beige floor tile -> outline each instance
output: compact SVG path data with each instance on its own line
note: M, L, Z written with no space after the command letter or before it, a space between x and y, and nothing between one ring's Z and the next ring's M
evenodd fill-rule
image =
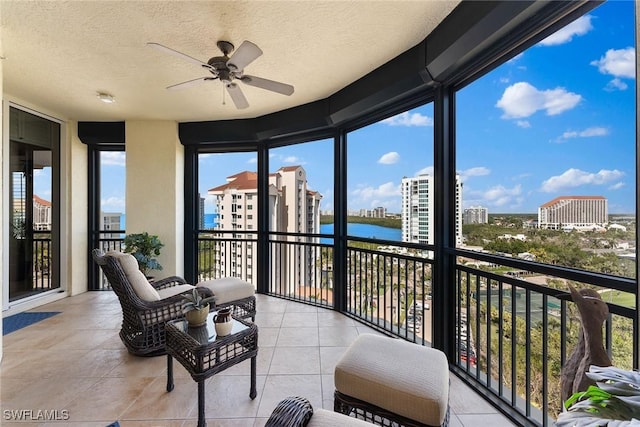
M338 326L342 327L349 326L356 326L357 323L351 319L341 314L331 310L325 309L318 309L318 323L320 327Z
M120 417L144 391L156 378L135 377L133 378L105 378L97 382L67 406L70 417L70 421L88 421L97 419L106 420L118 420ZM91 401L90 405L86 404Z
M57 377L55 378L42 378L38 379L34 378L23 382L18 393L12 393L11 398L2 401L2 406L3 410L18 410L22 409L41 410L64 410L70 402L83 395L87 390L95 385L100 380L95 378L75 378Z
M285 328L312 327L318 327L318 319L317 312L284 312L282 327Z
M286 313L317 313L319 309L317 307L310 305L306 305L306 304L289 301L286 307Z
M313 346L317 347L319 343L318 327L281 327L276 345L279 347L302 346Z
M259 328L264 327L268 327L281 328L283 319L284 315L284 312L257 312L255 323Z
M349 346L357 337L359 335L356 327L334 325L336 326L322 326L318 328L319 338L319 346L333 346L340 347Z
M257 414L257 417L264 417L268 418L273 410L282 399L291 396L301 396L307 398L315 408L322 405L321 379L320 375L269 375L267 378Z
M337 362L347 349L349 347L320 347L320 358L321 374L328 374L333 375L335 368Z
M276 345L279 332L281 328L271 327L265 327L259 326L258 336L259 336L258 344L260 348L268 347L272 347Z
M70 361L73 361L86 355L90 351L86 350L52 351L39 350L33 350L32 354L27 355L21 363L17 363L9 369L2 371L2 377L9 378L42 379L44 378L59 377L70 365ZM11 357L9 351L5 357Z
M132 355L129 353L124 353L123 358L123 362L114 368L106 375L110 377L144 377L165 376L166 374L167 362L167 356L148 357L144 357ZM174 367L179 364L174 362Z
M322 395L323 401L330 400L333 402L335 389L334 378L333 373L331 374L323 374L321 377L322 383L321 381L322 387Z
M484 426L499 427L511 427L517 424L515 424L501 414L491 413L493 414L459 414L458 418L460 421L462 426L467 427L474 427L484 425Z
M297 374L320 374L320 359L318 347L276 347L274 353L268 375Z
M139 396L121 416L121 420L165 420L184 419L188 418L191 411L197 403L197 384L190 378L174 378L175 389L171 392L167 392L166 387L166 378L162 377L158 377L149 385L145 388L143 393Z
M205 416L208 418L254 418L257 412L260 400L258 397L252 400L249 396L250 392L250 375L240 376L226 376L216 375L205 382ZM266 376L257 376L256 381L258 391L262 391L264 387ZM196 404L188 415L193 418L197 418L198 409ZM194 381L191 386L197 390L197 385Z
M72 334L54 344L50 348L53 350L92 350L100 347L101 344L110 339L117 333L115 330L89 329L72 330Z

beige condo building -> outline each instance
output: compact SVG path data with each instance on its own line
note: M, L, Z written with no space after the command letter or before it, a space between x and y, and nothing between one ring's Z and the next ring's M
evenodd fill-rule
M319 243L319 238L304 236L310 234L320 234L320 202L323 195L308 188L306 172L302 166L283 167L269 175L269 231L275 233L287 233L287 235L274 234L270 235L271 265L271 274L277 280L270 280L274 285L279 287L278 291L292 293L300 286L316 287L318 278L313 275L318 252L314 246ZM233 233L218 233L217 237L226 240L217 242L215 268L217 277L239 277L255 284L257 270L255 242L257 235L250 231L258 229L257 204L257 172L244 171L228 177L226 183L209 190L208 194L216 196L216 209L218 220L215 230Z
M606 198L602 196L565 196L558 197L540 206L538 210L538 227L546 229L576 228L580 228L596 226L605 226L608 222L608 203Z

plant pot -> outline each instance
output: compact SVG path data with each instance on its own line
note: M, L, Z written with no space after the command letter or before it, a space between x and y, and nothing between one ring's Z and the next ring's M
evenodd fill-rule
M208 305L203 308L189 311L185 313L185 317L187 320L190 326L194 327L201 326L206 324L208 313L209 315L209 307Z

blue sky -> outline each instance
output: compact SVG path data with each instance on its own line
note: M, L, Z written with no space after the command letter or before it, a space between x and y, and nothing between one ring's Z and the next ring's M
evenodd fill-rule
M635 213L635 179L635 94L634 1L609 1L459 91L457 95L457 169L463 181L463 207L481 205L489 208L490 213L536 213L538 206L558 196L575 195L601 195L609 199L609 213ZM356 131L348 135L348 208L355 209L385 206L391 212L400 212L400 185L402 177L431 172L433 167L433 107L429 104ZM309 186L323 194L322 209L333 209L333 143L326 140L271 150L269 167L272 172L282 166L298 164L306 168ZM244 170L256 170L255 153L231 154L201 156L199 189L204 196L207 189L223 184L226 177ZM124 179L110 177L122 173L123 153L103 153L103 211L124 211ZM213 204L210 198L206 204L206 212L213 212Z

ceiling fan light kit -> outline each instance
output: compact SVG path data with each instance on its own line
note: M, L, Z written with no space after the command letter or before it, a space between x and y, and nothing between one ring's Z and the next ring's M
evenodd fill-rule
M100 99L99 100L105 103L113 103L116 101L115 100L114 96L108 93L102 92L98 92L96 96Z
M194 63L208 70L213 76L202 77L168 86L167 90L180 89L204 82L218 79L224 83L227 92L238 109L248 108L249 104L240 87L233 81L238 80L245 84L289 96L294 93L294 87L291 85L259 77L244 74L244 68L263 54L262 50L252 42L245 40L230 58L229 55L235 48L233 44L227 41L218 41L217 46L224 55L210 58L206 63L183 53L155 42L149 42L147 45Z

